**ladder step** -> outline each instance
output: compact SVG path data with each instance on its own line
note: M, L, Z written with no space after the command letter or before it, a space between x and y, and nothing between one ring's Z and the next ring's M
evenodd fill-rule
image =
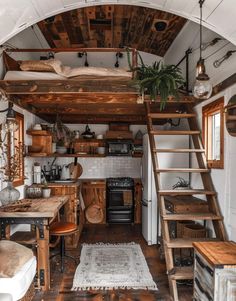
M209 172L209 169L193 168L166 168L164 169L156 169L156 172L166 172L173 173L178 172L189 173L193 172L191 173L204 173Z
M203 153L206 151L203 149L153 149L153 152L158 153Z
M180 131L174 130L170 131L166 130L153 130L149 132L153 135L198 135L202 132L199 131L193 130L184 130Z
M193 248L193 242L210 241L219 241L219 239L215 238L187 238L189 239L183 238L174 238L176 239L172 239L168 242L164 241L164 245L165 243L167 247L172 249L177 248Z
M162 119L179 118L189 118L196 117L196 114L192 113L149 113L148 116L149 117L153 119Z
M175 190L171 189L173 190L159 190L159 194L162 196L166 196L171 195L175 196L176 195L216 195L216 192L214 191L206 190L202 189L198 189L182 190Z
M187 267L177 267L173 268L173 270L168 273L170 278L173 280L188 280L193 279L194 272L193 271L193 267L189 266Z
M167 221L171 221L194 220L223 220L223 217L221 216L216 215L212 213L194 213L180 214L176 214L168 213L170 214L163 215L163 219Z

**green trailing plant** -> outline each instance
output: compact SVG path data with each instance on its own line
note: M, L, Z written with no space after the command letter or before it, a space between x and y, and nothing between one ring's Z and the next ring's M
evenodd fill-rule
M160 110L164 109L169 96L174 96L178 101L179 97L178 90L180 86L182 86L184 82L181 72L180 68L179 68L174 65L164 65L164 63L160 61L158 62L154 62L151 66L145 65L142 58L138 52L138 56L140 61L140 65L134 68L132 67L130 59L130 54L128 49L127 52L128 62L130 69L130 71L135 72L136 76L135 77L135 82L138 86L141 94L149 94L151 99L155 101L158 95L161 100L160 106Z

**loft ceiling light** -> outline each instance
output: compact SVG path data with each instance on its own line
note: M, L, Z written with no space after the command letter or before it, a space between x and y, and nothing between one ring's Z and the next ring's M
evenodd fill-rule
M2 128L7 132L13 132L17 130L18 128L18 124L16 120L16 114L14 110L13 109L13 103L11 102L8 103L8 108L3 110L0 110L0 113L5 112L7 112L6 116L6 120L3 125Z
M211 96L212 90L212 85L211 85L209 76L206 74L205 63L204 65L204 60L202 57L202 7L205 0L199 0L200 12L200 57L197 63L196 72L197 73L196 80L195 84L193 88L193 94L195 98L200 99L207 99Z

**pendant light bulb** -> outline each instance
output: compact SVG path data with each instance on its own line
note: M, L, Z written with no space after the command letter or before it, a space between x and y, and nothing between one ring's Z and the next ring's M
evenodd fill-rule
M204 62L204 60L202 57L202 6L204 2L204 0L200 0L199 2L200 6L200 57L197 63L196 70L196 81L193 88L193 94L195 98L202 99L207 99L211 96L212 90L212 86L210 82L209 76L206 74L206 70Z

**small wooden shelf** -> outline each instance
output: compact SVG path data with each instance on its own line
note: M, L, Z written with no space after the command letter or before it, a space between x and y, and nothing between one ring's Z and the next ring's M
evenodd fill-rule
M228 133L232 136L236 136L236 104L227 104L229 105L225 106L225 118L226 126Z
M54 153L50 154L42 153L28 153L27 156L34 157L72 157L70 158L79 157L106 157L106 155L104 154L64 154Z

